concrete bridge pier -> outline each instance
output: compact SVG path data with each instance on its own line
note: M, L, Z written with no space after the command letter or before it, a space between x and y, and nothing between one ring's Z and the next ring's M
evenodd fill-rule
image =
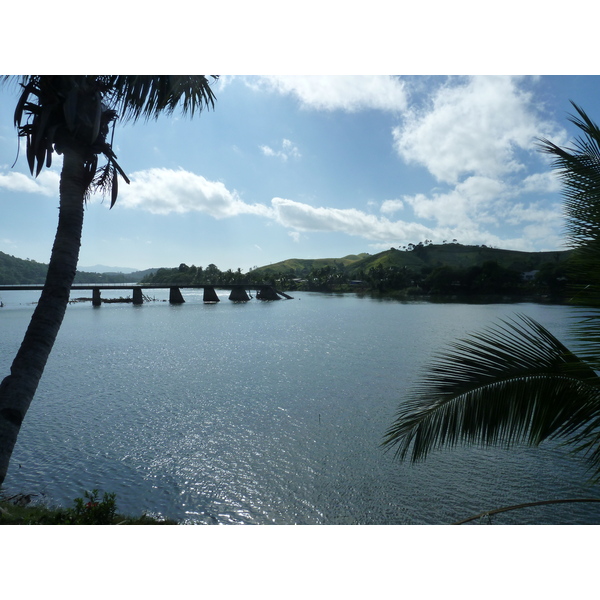
M207 286L209 287L204 287L203 300L203 302L208 303L219 302L220 300L213 287Z
M179 287L170 287L169 298L169 303L172 304L183 304L185 301L180 291Z
M92 293L92 306L97 307L101 306L101 300L100 289L98 288L93 288Z
M280 300L279 296L273 286L260 289L257 293L257 299L270 301L273 300Z
M250 299L245 289L241 286L233 287L229 297L230 300L238 302L246 302L250 300Z
M134 305L142 305L143 303L143 299L142 288L138 286L139 287L134 287L132 291L132 301Z

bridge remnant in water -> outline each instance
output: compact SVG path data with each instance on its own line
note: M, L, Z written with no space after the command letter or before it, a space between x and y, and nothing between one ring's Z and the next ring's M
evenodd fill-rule
M208 303L215 303L220 302L220 299L214 288L232 288L228 299L235 302L247 302L251 300L251 296L248 295L246 288L257 288L256 298L260 300L280 300L281 298L292 299L290 296L282 292L278 291L271 285L250 286L246 285L231 285L227 286L209 285L193 285L175 286L152 284L154 285L139 285L131 286L132 292L132 301L134 305L139 305L143 304L144 300L142 289L162 289L169 288L169 304L181 304L186 303L181 292L181 288L203 288L203 302ZM100 289L114 289L114 286L94 286L92 302L93 306L101 306Z
M169 289L169 303L174 304L181 304L185 303L180 289L203 289L203 302L208 303L215 303L221 300L214 289L231 289L229 299L235 302L246 302L250 300L247 290L256 290L256 299L270 301L282 299L293 299L289 295L275 289L272 284L213 284L209 285L201 284L182 285L158 284L128 284L73 284L70 290L92 290L92 305L98 307L102 305L101 290L132 289L132 304L137 305L142 305L144 301L143 290L158 289ZM44 286L36 284L32 285L0 285L0 291L19 290L42 290Z

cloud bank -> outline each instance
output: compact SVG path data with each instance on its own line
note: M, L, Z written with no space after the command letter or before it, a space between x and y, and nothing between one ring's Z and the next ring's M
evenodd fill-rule
M418 239L433 235L432 230L417 223L394 221L352 208L345 209L318 207L288 199L274 198L268 204L249 204L242 200L235 190L230 192L222 182L210 181L203 177L182 169L174 170L161 168L131 173L131 185L121 187L118 203L124 208L141 210L157 215L180 214L198 212L219 219L251 214L263 217L295 232L339 232L375 241L400 240L408 237ZM292 235L293 239L298 240L298 235Z
M131 173L131 184L120 188L119 202L122 207L133 209L139 209L155 214L165 215L175 213L201 212L218 219L233 217L238 215L251 214L270 217L272 213L266 206L259 204L249 204L240 199L236 191L229 191L221 181L210 181L203 177L182 169L174 170L163 168L156 168Z
M454 190L444 194L435 194L430 197L420 194L382 202L380 208L381 216L354 208L315 207L309 204L279 197L271 199L269 203L247 203L234 191L229 190L222 182L216 182L184 170L152 169L133 173L131 186L123 187L118 201L123 208L142 210L158 215L179 214L198 212L219 219L251 214L270 220L289 230L293 240L298 241L300 232L334 232L358 237L383 245L397 245L429 239L437 240L458 238L466 244L478 238L483 243L494 244L501 243L501 239L483 230L482 224L496 225L500 218L512 224L530 226L529 235L532 240L547 235L560 217L560 207L556 206L554 210L532 204L509 203L511 191L502 187L495 180L483 178L469 178ZM487 198L492 196L506 199L501 216L488 211ZM392 219L387 216L399 212L411 211L411 216L431 222L431 227L414 219Z

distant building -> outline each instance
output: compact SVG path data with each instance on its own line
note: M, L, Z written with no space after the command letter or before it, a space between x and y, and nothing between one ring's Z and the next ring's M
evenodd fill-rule
M522 273L522 277L523 281L533 281L538 273L539 273L539 270L531 270L533 271L524 272Z

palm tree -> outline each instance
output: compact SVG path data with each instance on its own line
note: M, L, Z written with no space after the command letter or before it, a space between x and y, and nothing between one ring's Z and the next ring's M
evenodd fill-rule
M394 450L398 459L424 460L431 450L463 444L484 446L523 443L534 446L551 439L560 440L587 459L592 481L600 480L600 378L597 373L600 368L600 195L600 130L579 106L572 103L578 115L569 118L582 132L570 148L561 148L546 139L539 139L540 150L553 156L553 164L563 184L568 242L574 249L572 264L574 279L586 283L574 290L573 302L580 304L573 326L577 354L571 351L544 327L528 317L520 316L495 324L487 330L451 344L448 349L437 354L426 375L417 385L413 393L399 408L395 420L386 432L382 446Z
M141 118L148 119L171 113L178 107L191 116L205 108L214 108L215 97L207 76L42 76L2 77L1 82L17 82L22 87L13 119L19 136L26 138L26 155L31 174L37 176L45 166L50 167L54 152L64 155L60 181L60 199L58 225L44 287L19 350L12 364L10 374L0 382L0 486L3 482L22 422L33 398L64 316L78 261L85 200L91 192L98 189L111 195L111 209L117 199L119 175L126 183L130 183L117 161L107 136L117 117L134 122ZM105 156L106 164L98 169L98 155Z

